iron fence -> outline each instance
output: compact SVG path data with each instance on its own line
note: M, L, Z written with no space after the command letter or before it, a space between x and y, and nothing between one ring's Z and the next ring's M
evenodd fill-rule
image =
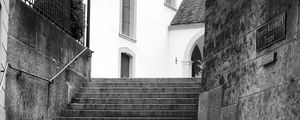
M26 3L25 4L34 9L39 13L55 24L57 26L68 34L70 35L77 40L80 44L84 45L84 40L85 39L76 37L74 30L72 27L76 25L74 24L78 24L72 20L73 15L71 5L72 5L71 0L21 0ZM86 7L83 5L82 3L83 7ZM84 10L83 13L84 15Z

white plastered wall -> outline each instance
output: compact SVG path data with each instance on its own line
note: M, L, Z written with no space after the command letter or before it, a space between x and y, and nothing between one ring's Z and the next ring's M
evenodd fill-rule
M191 55L195 46L198 45L198 46L200 50L201 54L203 54L203 50L202 50L204 43L204 29L205 31L204 23L196 23L198 24L177 25L173 25L169 27L170 31L169 32L169 45L168 72L168 77L191 77L191 66L192 64L191 59Z
M1 24L0 22L0 70L3 71L6 65L7 49L7 47L8 26L8 22L9 16L8 18L9 12L9 0L0 0L1 7L0 20ZM0 80L0 86L2 82L2 86L0 88L0 120L5 120L6 118L5 101L5 81L2 81ZM2 71L0 74L0 78L1 80L3 76L4 78L5 80L5 76L4 76Z
M119 35L120 13L120 4L121 0L95 0L91 5L91 48L94 52L92 62L92 77L110 78L114 78L119 77L120 68L119 65L119 48L127 48L131 50L135 55L135 72L133 77L168 77L168 52L169 48L168 35L168 27L170 23L176 12L168 7L164 6L164 0L157 0L153 1L145 0L136 0L136 40L129 40L125 39ZM182 0L178 0L178 7Z

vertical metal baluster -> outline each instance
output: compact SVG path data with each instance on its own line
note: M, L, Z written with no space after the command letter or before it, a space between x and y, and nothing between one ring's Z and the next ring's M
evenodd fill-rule
M67 0L20 0L22 1L27 5L31 7L48 19L64 31L68 34L72 36L72 32L71 28L75 23L72 21L71 20L72 15L71 14L71 1ZM84 45L84 41L80 40L81 39L76 39L76 41L83 45ZM85 13L85 8L83 12ZM84 6L83 6L84 8L86 7Z

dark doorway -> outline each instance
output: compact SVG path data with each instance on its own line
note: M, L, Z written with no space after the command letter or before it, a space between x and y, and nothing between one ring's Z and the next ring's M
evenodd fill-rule
M192 65L192 77L196 77L199 76L200 71L201 73L201 68L199 67L201 64L202 59L200 50L198 46L196 45L194 48L193 53L192 51L191 61L193 62Z
M127 78L130 77L130 61L131 57L127 54L123 53L121 53L121 76L119 77L123 78Z

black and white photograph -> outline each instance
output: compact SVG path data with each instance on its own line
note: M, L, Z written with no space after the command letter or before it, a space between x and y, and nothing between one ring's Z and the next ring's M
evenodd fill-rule
M0 120L300 120L300 0L0 0Z

